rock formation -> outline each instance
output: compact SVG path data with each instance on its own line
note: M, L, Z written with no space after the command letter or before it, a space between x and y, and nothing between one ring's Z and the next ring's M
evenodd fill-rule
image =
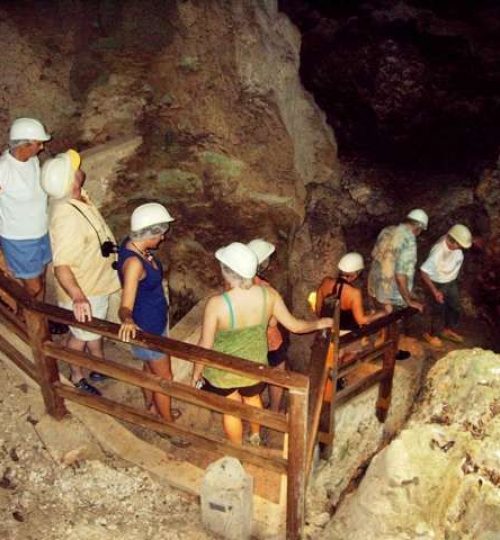
M454 351L438 361L429 373L424 392L404 431L373 459L357 491L345 499L320 538L326 539L349 538L354 540L370 538L399 540L416 538L431 539L459 538L463 539L494 538L500 536L500 462L498 451L500 444L500 355L479 349Z

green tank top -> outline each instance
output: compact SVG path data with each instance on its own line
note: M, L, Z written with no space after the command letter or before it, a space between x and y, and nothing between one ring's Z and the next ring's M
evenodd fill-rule
M244 328L235 328L235 319L233 307L228 294L224 292L223 297L228 307L230 318L230 329L217 331L214 342L213 350L238 357L264 365L268 364L267 355L268 351L267 342L267 327L268 323L266 315L267 292L265 287L261 287L263 298L262 320L260 324ZM242 376L212 367L204 367L203 376L214 386L221 388L234 388L251 386L258 383L258 380Z

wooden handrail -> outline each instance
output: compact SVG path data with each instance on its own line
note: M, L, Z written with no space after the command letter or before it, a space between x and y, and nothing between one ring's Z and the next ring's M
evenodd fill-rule
M92 355L70 349L60 344L49 341L45 341L42 348L46 354L74 365L98 372L120 381L155 392L161 393L197 406L228 414L236 414L243 419L258 423L277 431L288 432L288 423L284 414L276 413L266 409L260 409L241 403L210 393L202 392L184 384L164 379L152 373L144 372L108 359L104 360Z
M352 331L344 335L339 338L340 347L345 346L362 338L363 337L371 335L382 329L387 327L401 319L410 317L418 313L417 309L409 307L404 307L406 308L399 309L369 324Z
M223 454L227 454L252 463L266 469L283 474L287 474L287 460L281 457L274 451L268 449L237 445L227 440L214 435L208 435L190 427L186 427L167 422L146 411L140 411L128 405L116 402L104 397L85 394L74 388L55 382L56 395L63 397L121 419L130 422L173 436L180 436L184 439L190 441L207 450Z
M275 369L236 357L169 338L138 331L136 338L129 341L132 344L166 353L192 362L196 362L225 370L240 375L251 377L264 382L289 389L296 388L308 388L308 379L305 375L295 372ZM103 336L116 341L120 341L118 335L119 325L102 319L94 318L90 321L83 323L76 321L71 311L52 305L39 302L32 300L30 309L43 315L53 320L98 333Z
M246 360L171 339L141 332L130 343L164 352L191 362L198 362L289 389L290 404L287 416L237 403L222 397L208 394L136 369L76 352L48 340L48 319L95 332L118 342L119 325L98 319L85 323L76 322L72 312L52 305L42 303L29 296L21 286L0 271L0 288L13 298L22 309L26 322L26 333L16 316L11 317L1 310L11 328L31 346L35 362L30 362L20 354L15 354L14 347L6 347L6 352L29 375L38 381L48 413L58 419L67 414L63 399L68 399L130 422L171 435L178 435L208 450L231 455L264 468L287 475L287 538L297 540L301 538L304 521L305 502L307 423L309 380L304 374L272 369ZM57 359L92 369L152 391L166 394L193 404L253 421L288 434L288 455L287 459L268 449L236 445L215 436L161 420L147 412L101 397L85 394L74 388L60 383Z

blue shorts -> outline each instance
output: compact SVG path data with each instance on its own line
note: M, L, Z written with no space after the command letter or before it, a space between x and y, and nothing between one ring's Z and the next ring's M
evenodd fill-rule
M160 360L165 358L166 353L152 350L137 346L133 345L132 344L131 351L134 358L143 361L155 361ZM166 337L168 333L166 329L162 335Z
M9 269L16 278L25 279L30 279L40 276L44 273L45 267L52 259L52 253L48 234L36 239L26 239L18 240L1 238L1 244L4 256Z

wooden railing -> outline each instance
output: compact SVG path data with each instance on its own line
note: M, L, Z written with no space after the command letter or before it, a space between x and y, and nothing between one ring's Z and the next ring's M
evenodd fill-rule
M133 344L163 352L188 361L219 368L287 389L289 397L288 415L257 408L206 392L109 360L105 360L73 350L51 340L48 330L48 320L68 324L90 330L112 340L117 340L119 325L99 319L86 323L78 323L70 311L39 302L30 297L20 285L0 272L0 290L2 298L9 298L8 304L0 301L0 313L6 326L31 347L34 363L0 336L0 348L11 360L40 386L47 412L58 420L67 414L64 400L70 400L140 426L185 439L201 448L232 456L271 471L287 475L286 539L298 539L302 536L305 502L307 419L309 388L309 379L305 375L275 369L172 339L139 332ZM59 375L58 360L105 374L119 381L152 391L162 393L195 406L239 417L288 435L286 458L268 449L237 445L211 433L187 428L172 422L167 422L146 411L107 398L90 395L62 383Z
M323 444L323 457L328 459L332 453L335 428L335 409L338 405L355 396L375 383L380 383L378 397L375 407L375 413L380 423L385 421L390 405L396 353L398 349L399 321L415 314L416 310L410 307L398 310L364 327L341 336L339 330L340 308L338 300L334 307L334 329L329 335L317 337L312 349L310 369L310 389L308 419L309 433L307 448L306 469L308 476L311 470L316 443ZM379 333L380 343L365 348L347 362L340 364L339 360L343 349L348 345ZM368 374L358 375L352 383L337 391L337 382L356 374L360 367L369 364L373 365ZM328 424L326 429L320 425L321 419L326 405L330 408L327 412ZM382 356L382 365L378 366L371 364ZM331 392L328 398L324 397L327 386Z
M115 362L75 351L51 340L48 330L48 320L85 328L112 340L118 341L118 325L98 318L86 323L77 322L70 311L39 302L30 297L21 286L0 271L0 297L9 302L0 301L0 313L6 326L32 348L33 363L0 335L0 348L11 360L40 386L47 412L58 420L66 414L65 399L70 400L134 424L172 436L179 436L204 449L230 455L268 470L287 475L286 539L301 539L304 520L306 482L311 468L315 445L322 442L326 458L331 455L334 436L334 409L341 403L373 384L380 383L375 411L378 419L383 423L389 410L398 337L398 321L415 313L413 309L400 310L357 331L339 337L339 305L335 306L333 331L317 337L312 349L310 372L308 376L294 372L278 370L172 339L139 332L131 343L193 362L198 362L288 389L288 411L286 415L257 408L206 392ZM86 394L60 381L58 360L105 374L119 381L154 392L162 393L195 406L235 416L287 434L287 457L283 457L268 449L236 445L215 435L162 420L150 413L106 398ZM367 349L350 362L339 365L340 352L346 345L381 331L385 334L380 344ZM383 361L381 366L337 392L337 379L351 375L361 364L370 363L381 357ZM329 404L328 429L321 429L320 420L325 405L324 392L329 380L332 388Z

